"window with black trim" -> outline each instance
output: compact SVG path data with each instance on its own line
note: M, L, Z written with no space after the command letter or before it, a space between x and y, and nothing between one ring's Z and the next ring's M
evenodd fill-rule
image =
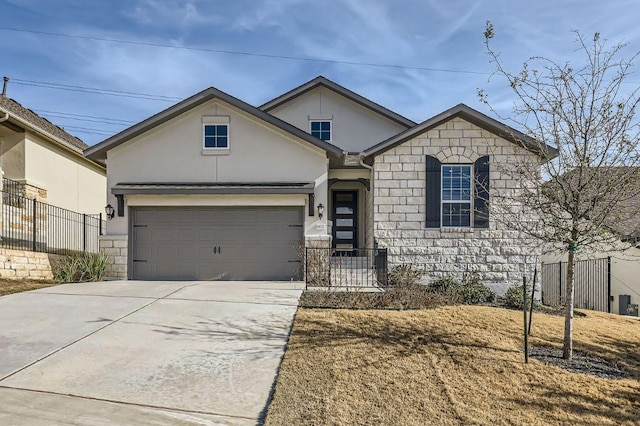
M310 123L310 133L314 136L322 140L327 141L332 141L332 136L331 121L323 120L311 120Z
M204 149L229 149L229 124L204 124Z
M473 173L471 165L448 165L442 165L441 172L441 180L442 194L441 201L442 205L441 210L441 227L470 227L472 222L471 218L472 206L472 179Z
M443 164L434 156L426 155L426 209L425 228L489 228L489 190L489 175L490 169L489 156L480 157L472 164Z

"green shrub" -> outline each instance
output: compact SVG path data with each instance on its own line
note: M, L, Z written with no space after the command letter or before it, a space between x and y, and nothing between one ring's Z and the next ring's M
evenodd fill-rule
M496 297L496 293L483 284L479 274L474 272L475 273L469 273L464 275L462 285L459 289L459 293L461 296L463 303L468 304L490 303L495 301Z
M441 277L429 283L428 290L448 297L457 303L472 304L489 303L495 300L496 294L482 283L478 273L464 274L462 282L450 276Z
M402 264L392 268L388 273L388 285L393 287L402 286L409 286L417 284L419 280L423 277L423 270L414 269L412 265L408 264Z
M462 284L457 280L451 276L445 276L432 281L428 285L428 289L433 292L444 294L455 292Z
M105 274L108 260L107 256L101 253L86 253L82 254L72 254L64 257L53 266L54 280L65 283L94 281L98 281L102 280Z
M508 308L513 309L523 310L526 305L526 310L530 309L530 303L531 299L530 294L531 287L527 285L527 294L526 299L523 300L523 285L513 286L509 288L505 294L502 299L503 305ZM536 306L536 302L534 299L534 307Z

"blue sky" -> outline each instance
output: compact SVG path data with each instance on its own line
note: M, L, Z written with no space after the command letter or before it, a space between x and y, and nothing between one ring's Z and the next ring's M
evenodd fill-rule
M487 113L487 107L477 101L476 88L485 88L495 106L505 110L514 99L500 79L487 81L492 68L485 53L482 34L487 19L493 21L496 31L495 46L510 69L514 70L531 55L543 55L560 61L571 60L575 50L573 29L589 35L597 31L612 42L629 42L628 55L640 49L640 5L634 0L591 1L437 0L232 0L0 0L0 74L11 77L7 94L92 145L121 130L211 85L257 106L320 74L418 122L461 102ZM464 71L453 72L281 59L95 40L90 37L135 42L257 54ZM145 99L54 89L37 82L160 95L166 98ZM29 31L74 35L88 38L63 37Z

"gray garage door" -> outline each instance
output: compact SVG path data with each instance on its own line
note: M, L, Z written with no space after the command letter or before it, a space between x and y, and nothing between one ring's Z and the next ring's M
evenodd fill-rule
M187 207L173 208L132 208L131 215L132 279L162 280L281 280L300 279L300 264L297 253L297 247L303 239L303 209L299 207L211 208Z

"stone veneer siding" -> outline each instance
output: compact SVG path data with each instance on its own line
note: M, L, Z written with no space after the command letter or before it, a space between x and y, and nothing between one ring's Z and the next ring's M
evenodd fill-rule
M375 188L374 225L375 238L381 246L389 249L389 265L410 264L425 271L425 279L430 280L441 276L450 275L460 279L465 272L479 272L484 283L499 293L504 293L509 286L521 283L525 261L530 267L539 260L540 250L539 245L518 231L507 229L496 217L492 203L496 193L516 190L520 183L499 169L498 164L519 160L537 163L537 156L505 140L462 119L456 117L376 157L375 162ZM480 157L490 155L490 229L456 228L426 229L426 155L436 156L442 164L472 163Z
M127 236L114 236L106 235L100 237L99 244L101 253L105 254L109 259L105 275L105 279L127 279L128 249L128 243Z
M59 260L62 256L44 253L9 249L0 249L0 278L5 279L21 279L44 280L49 280L53 279L52 264Z

